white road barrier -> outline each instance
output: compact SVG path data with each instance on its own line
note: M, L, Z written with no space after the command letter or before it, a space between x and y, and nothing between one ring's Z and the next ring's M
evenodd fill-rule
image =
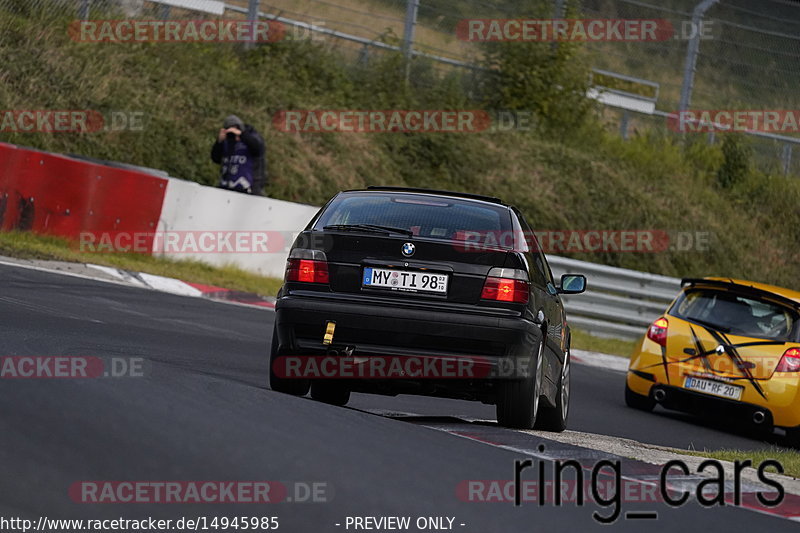
M178 259L193 259L217 266L233 265L257 274L275 277L283 277L288 251L295 237L318 211L318 207L269 198L253 196L200 185L193 182L169 178L158 227L158 237L153 247L153 254Z

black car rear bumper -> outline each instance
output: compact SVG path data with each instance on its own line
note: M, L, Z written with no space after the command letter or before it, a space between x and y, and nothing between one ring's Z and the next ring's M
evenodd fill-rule
M427 308L361 301L357 298L327 298L323 296L288 296L278 299L276 306L276 325L281 352L302 355L324 355L330 347L322 344L327 322L336 322L333 345L354 347L357 355L382 355L446 357L482 357L492 361L508 358L529 358L537 353L542 337L541 326L520 316L484 314L443 309L441 305L433 304Z

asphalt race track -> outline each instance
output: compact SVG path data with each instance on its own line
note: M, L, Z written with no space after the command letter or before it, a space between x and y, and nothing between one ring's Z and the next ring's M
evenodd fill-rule
M457 486L468 480L511 480L514 460L527 458L524 454L426 427L469 426L471 420L494 419L494 407L474 403L421 398L354 395L349 408L339 408L271 392L267 387L268 351L274 313L267 311L0 265L0 356L95 356L107 360L142 360L141 375L90 379L0 379L3 407L0 416L0 515L29 518L97 518L278 516L281 531L354 531L346 526L347 516L454 517L453 530L466 532L581 531L602 527L592 517L593 511L610 512L598 506L548 505L464 501L457 496ZM570 429L626 437L646 442L686 448L762 448L770 445L671 413L648 415L627 410L622 401L622 374L574 364ZM289 490L285 501L267 504L82 503L68 491L74 483L91 480L269 480L281 482ZM660 504L627 502L622 511L657 511L657 519L619 518L611 528L629 531L797 531L797 523L729 506L706 509L691 503L676 509ZM558 450L559 444L484 424L474 424L533 449L540 444ZM322 489L318 502L302 502L303 488L317 482ZM403 413L403 417L381 416L374 412Z

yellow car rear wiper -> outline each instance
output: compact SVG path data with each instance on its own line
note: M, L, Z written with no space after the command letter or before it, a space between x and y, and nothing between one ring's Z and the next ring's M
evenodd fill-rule
M700 325L706 326L721 332L725 333L729 333L731 330L731 328L718 325L710 322L695 318L687 317L687 319Z

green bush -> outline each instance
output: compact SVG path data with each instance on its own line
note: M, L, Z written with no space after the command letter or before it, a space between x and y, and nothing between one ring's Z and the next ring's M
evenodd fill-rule
M730 133L723 136L722 149L723 161L717 173L718 183L724 188L730 188L736 184L741 182L747 178L751 171L750 152L745 140L741 134L734 133Z
M525 110L533 112L542 133L566 138L586 120L592 107L592 101L586 98L586 92L589 87L589 70L583 62L576 43L505 42L486 43L484 65L488 71L484 75L480 93L485 105L492 109L505 110Z

